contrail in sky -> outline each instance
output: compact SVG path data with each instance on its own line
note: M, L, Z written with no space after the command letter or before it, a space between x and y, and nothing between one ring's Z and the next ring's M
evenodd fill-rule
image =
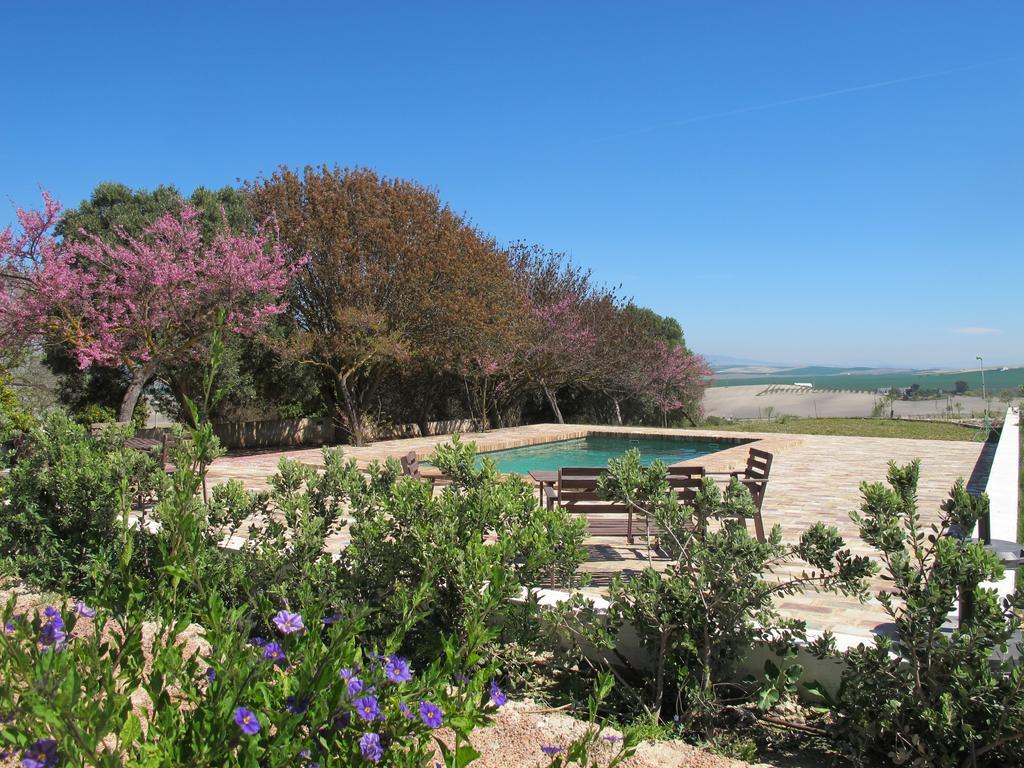
M709 113L650 127L599 137L590 141L598 142L640 135L668 128L673 128L714 119L734 116L847 94L883 88L906 83L929 79L966 71L1009 61L1016 57L993 60L916 75L875 82L829 91L774 102L713 113Z

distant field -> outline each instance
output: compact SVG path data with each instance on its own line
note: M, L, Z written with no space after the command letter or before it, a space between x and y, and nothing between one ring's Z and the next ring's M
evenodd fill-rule
M848 436L878 437L982 442L985 438L982 430L954 424L903 420L852 418L814 418L808 419L788 419L782 422L740 423L709 427L716 430Z
M971 390L982 390L981 372L926 373L916 372L825 374L816 371L828 369L803 368L779 373L731 378L726 374L715 379L714 386L721 387L802 382L809 382L819 389L858 390L874 391L881 388L908 387L917 384L924 389L941 389L948 392L953 390L956 382L960 380L966 381ZM1024 384L1024 368L1013 368L1006 371L985 370L985 384L988 391L1014 390Z

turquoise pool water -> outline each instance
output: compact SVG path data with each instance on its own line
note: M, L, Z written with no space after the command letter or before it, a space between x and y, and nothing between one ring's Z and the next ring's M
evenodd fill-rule
M584 438L552 442L479 454L495 460L500 472L526 475L531 470L556 470L562 467L605 467L610 458L618 457L631 448L639 448L643 464L649 464L658 459L670 464L686 461L728 448L747 441L742 440L728 441L705 438L637 437L592 435Z

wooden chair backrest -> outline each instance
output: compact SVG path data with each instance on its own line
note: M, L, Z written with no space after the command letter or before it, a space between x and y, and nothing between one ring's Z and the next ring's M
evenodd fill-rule
M745 480L752 480L758 482L748 482L744 484L750 493L759 516L768 482L773 458L773 454L757 449L751 448L749 454L746 468L742 476Z
M705 475L705 468L701 466L678 466L667 468L667 479L669 486L676 494L681 504L689 504L695 499L697 492L701 489Z
M421 479L421 475L419 463L417 455L415 451L410 451L407 455L402 456L400 460L404 475L410 477L417 479Z
M750 448L744 476L749 479L768 479L773 459L773 454L754 448Z

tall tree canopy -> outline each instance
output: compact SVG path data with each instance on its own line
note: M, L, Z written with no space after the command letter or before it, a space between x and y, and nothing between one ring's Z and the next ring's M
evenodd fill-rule
M442 369L457 367L462 358L492 344L515 311L508 288L512 283L508 263L495 244L440 201L436 192L411 181L383 178L370 170L322 166L297 172L285 167L246 186L256 216L276 215L283 238L292 251L310 255L294 284L291 318L296 329L279 347L282 354L320 370L324 393L337 423L360 445L367 437L364 415L383 378L398 367L426 363Z

